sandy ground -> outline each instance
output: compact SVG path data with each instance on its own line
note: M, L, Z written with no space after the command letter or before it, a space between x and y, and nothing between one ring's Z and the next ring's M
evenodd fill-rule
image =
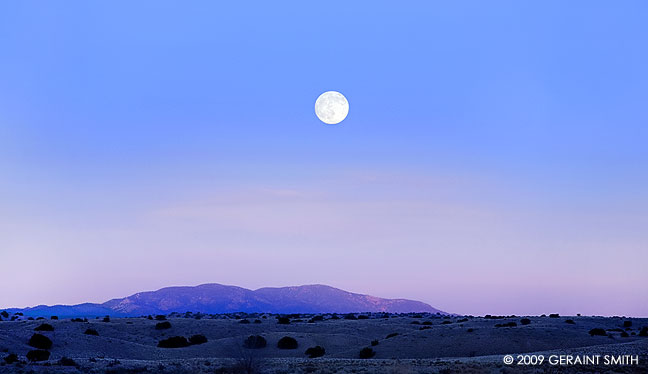
M245 373L244 366L252 366L255 373L430 373L586 372L648 373L648 338L638 336L641 328L648 325L648 319L588 317L529 317L530 325L520 325L521 317L496 319L453 317L447 318L431 315L415 318L410 315L373 316L369 319L350 320L340 319L306 323L311 316L292 318L290 324L278 324L275 316L254 316L248 318L251 323L243 324L232 316L217 315L200 319L168 317L171 329L155 330L156 321L143 318L112 319L109 323L94 319L87 322L73 322L69 320L53 320L0 322L0 359L11 353L18 355L19 362L8 364L0 360L0 373L24 372L87 373L126 373L149 372L172 373ZM532 353L546 357L561 355L601 355L601 362L604 355L637 355L640 365L548 365L504 365L503 358L506 354L516 355ZM28 362L26 355L32 348L27 343L41 322L51 324L55 331L39 332L53 340L49 361ZM202 333L208 339L207 343L181 348L157 348L158 341L173 336L189 336ZM244 349L241 344L249 335L262 335L267 341L267 347L259 349ZM279 349L276 342L285 335L296 338L298 349ZM327 353L322 358L309 359L304 353L307 348L318 345L324 347ZM359 351L370 346L376 353L371 359L359 359ZM607 336L590 336L589 331L594 328L606 329ZM71 358L76 366L61 366L59 360L63 357ZM89 328L97 330L99 336L85 335L84 331ZM494 327L509 322L517 322L516 327ZM624 327L624 321L631 321L631 327ZM574 320L574 324L565 323L567 319ZM621 337L623 331L629 337ZM253 323L256 318L262 323Z

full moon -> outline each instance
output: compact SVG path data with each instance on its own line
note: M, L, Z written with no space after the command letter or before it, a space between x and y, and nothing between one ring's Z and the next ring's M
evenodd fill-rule
M315 112L318 118L323 122L327 124L337 124L344 120L348 114L349 110L349 105L347 99L340 93L336 91L326 91L317 98L315 105Z

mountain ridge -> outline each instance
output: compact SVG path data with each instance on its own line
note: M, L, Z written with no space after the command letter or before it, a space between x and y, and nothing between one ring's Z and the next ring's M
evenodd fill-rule
M420 312L447 314L423 302L406 299L390 299L355 293L321 284L280 287L264 287L253 290L237 286L225 285L217 283L207 283L195 286L171 286L152 291L139 292L126 297L112 299L102 303L85 303L74 305L42 305L26 308L8 308L8 312L21 312L26 316L91 317L109 315L117 317L137 316L153 314L183 313L188 311L212 314L241 312L254 313L332 313L377 312L399 313Z

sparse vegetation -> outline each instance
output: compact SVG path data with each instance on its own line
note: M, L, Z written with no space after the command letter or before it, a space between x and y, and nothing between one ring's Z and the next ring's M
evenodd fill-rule
M373 349L369 347L364 347L359 353L359 358L362 359L368 359L374 357L376 353Z
M181 336L175 336L160 341L157 346L161 348L180 348L189 346L190 344L185 337Z
M244 324L250 324L250 321L247 319L241 319L239 322L239 323Z
M164 315L156 315L154 320L163 321L167 320L166 316Z
M262 336L258 335L252 335L245 339L245 340L243 344L244 347L250 349L258 349L265 348L267 344L267 343L266 339Z
M52 342L49 338L41 334L34 334L30 339L28 342L28 345L35 348L43 350L47 350L51 348L53 343Z
M357 320L357 317L352 313L348 313L350 314L346 314L344 317L345 320Z
M296 349L298 348L298 344L297 340L293 338L288 336L284 336L278 341L277 346L280 349Z
M565 323L570 324L575 324L575 322L571 319L567 319L566 321L565 319Z
M36 331L54 331L54 327L52 325L45 323L44 323L33 329Z
M155 328L157 330L162 330L169 329L172 327L169 321L166 321L162 322L156 323Z
M39 349L37 350L32 350L28 352L26 356L28 360L33 362L40 361L44 361L48 360L50 356L50 352L46 350L43 350Z
M532 321L528 318L523 318L520 320L520 324L523 325L529 325L531 322Z
M306 350L305 354L309 356L309 358L314 358L321 357L325 355L325 350L323 347L319 346L314 346L316 347L311 347Z
M496 323L495 327L516 327L517 325L517 323L515 322L507 322L509 323L497 324Z

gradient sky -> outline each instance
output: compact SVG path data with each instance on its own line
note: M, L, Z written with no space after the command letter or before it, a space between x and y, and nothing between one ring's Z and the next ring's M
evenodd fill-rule
M648 4L644 1L424 1L416 2L348 1L34 2L1 2L0 8L0 307L101 301L166 286L215 282L251 288L322 283L361 293L422 300L445 311L469 314L539 314L544 313L648 316ZM315 117L313 106L318 94L337 89L349 99L350 115L339 126L326 126Z

